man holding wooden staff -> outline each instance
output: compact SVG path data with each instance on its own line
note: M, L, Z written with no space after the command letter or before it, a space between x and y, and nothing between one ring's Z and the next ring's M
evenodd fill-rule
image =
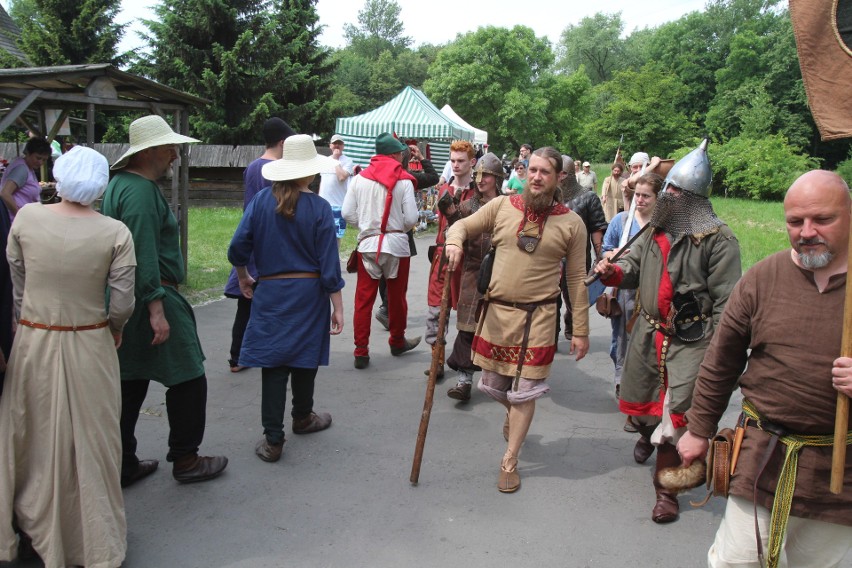
M498 490L509 494L521 487L517 467L519 452L532 421L536 399L550 391L546 383L555 351L556 300L560 293L559 278L562 258L567 258L566 280L574 312L574 332L570 351L579 360L588 352L588 296L583 284L587 234L581 219L556 198L557 184L564 175L561 154L551 147L537 149L530 158L527 183L522 195L502 196L491 200L471 216L457 221L448 230L445 249L450 271L461 266L463 243L484 233L492 234L491 243L496 249L493 270L472 344L473 363L483 369L478 388L505 406L507 415L503 431L509 445L502 459L498 481Z
M676 494L660 485L658 475L663 469L681 465L675 445L686 429L685 412L690 408L693 388L698 369L729 295L741 274L739 246L730 228L714 214L709 198L711 175L706 141L675 164L667 176L648 226L653 227L632 245L632 251L613 264L603 259L595 268L605 285L638 290L641 301L641 311L630 337L621 383L619 406L622 413L629 415L642 436L634 449L634 460L644 464L656 446L657 454L653 482L656 500L651 517L657 523L673 522L678 518L679 506Z
M709 567L748 567L765 566L820 567L838 566L852 544L852 457L846 454L843 491L836 496L829 491L833 432L837 392L852 396L852 357L838 357L841 347L850 226L850 197L848 185L835 173L815 169L799 177L788 190L784 203L786 222L792 249L782 251L754 265L734 288L700 368L691 409L686 414L688 429L677 445L685 466L696 459L703 459L734 389L740 387L744 396L740 425L745 427L724 516L708 555ZM759 538L755 533L755 513L759 527Z

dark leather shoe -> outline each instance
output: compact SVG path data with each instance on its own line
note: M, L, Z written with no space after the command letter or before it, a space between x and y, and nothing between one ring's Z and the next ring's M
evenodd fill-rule
M174 463L173 470L173 476L179 483L190 483L207 481L219 476L224 470L228 463L227 457L221 456L216 456L210 457L194 454L177 459Z
M257 444L255 450L256 455L262 460L268 462L277 462L280 458L282 454L284 444L284 440L279 444L271 444L264 436Z
M679 515L679 504L676 496L667 491L658 489L656 492L657 501L652 511L652 520L657 523L668 523L676 521Z
M370 358L369 356L354 356L354 368L359 369L363 369L367 368L369 364Z
M421 338L419 336L413 339L405 339L404 345L399 347L395 347L391 346L390 350L392 356L398 356L415 348L421 342Z
M332 420L331 415L327 413L316 413L312 412L308 416L300 419L293 419L292 428L294 434L305 434L317 432L324 430L330 427Z
M387 310L380 307L375 313L375 319L383 326L385 330L389 330L389 321L388 314Z
M471 396L472 385L469 383L462 383L450 388L447 392L447 396L454 399L458 400L462 402L466 402L470 400Z
M634 459L637 463L642 464L646 462L653 453L655 449L655 447L648 438L641 436L634 447Z
M149 460L140 460L136 469L131 473L127 475L122 475L121 480L121 487L124 488L128 487L151 474L158 469L159 461L155 459Z

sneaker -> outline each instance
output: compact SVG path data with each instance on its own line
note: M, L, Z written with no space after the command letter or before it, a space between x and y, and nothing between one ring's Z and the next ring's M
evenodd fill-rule
M391 356L398 356L415 348L419 344L421 340L420 336L413 339L408 339L406 338L403 346L398 347L390 346Z
M386 307L382 306L375 313L375 319L383 326L385 330L389 330L389 321L387 309Z
M470 400L472 387L471 383L463 383L459 382L456 386L450 388L447 392L447 396L453 399L458 400L462 402L466 402Z

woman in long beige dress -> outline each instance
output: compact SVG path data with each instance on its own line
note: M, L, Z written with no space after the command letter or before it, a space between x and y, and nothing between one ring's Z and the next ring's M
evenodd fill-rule
M120 483L121 447L119 424L121 405L119 367L116 351L124 324L132 312L135 260L132 238L125 225L94 211L90 205L102 194L108 180L108 161L92 149L77 147L57 160L54 171L63 201L52 205L32 204L20 210L12 226L6 249L15 291L15 306L19 320L0 405L0 560L12 560L18 542L12 525L16 519L23 543L29 538L47 568L81 565L90 568L120 567L126 552L126 523ZM105 307L105 292L109 290L109 307Z
M611 171L612 175L605 178L601 190L601 202L607 223L611 221L619 211L623 210L623 206L621 186L623 167L619 164L615 164Z

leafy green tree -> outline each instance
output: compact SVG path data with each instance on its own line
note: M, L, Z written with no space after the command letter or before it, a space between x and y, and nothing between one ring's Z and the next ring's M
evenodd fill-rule
M556 80L550 70L555 59L547 39L537 38L530 28L518 25L511 29L488 26L459 36L440 51L429 69L429 78L423 84L424 92L437 104L449 103L459 114L472 124L489 132L489 142L495 152L515 152L520 144L527 142L538 145L553 138L552 131L570 131L571 127L560 124L545 124L551 116L577 116L577 112L557 113L554 109L565 107L572 109L578 99L547 98L552 90L567 89L565 82ZM569 81L572 88L577 83Z
M109 63L120 66L127 58L127 54L117 54L117 47L124 33L124 25L113 22L121 6L121 0L14 0L10 6L10 14L21 29L19 47L30 59L34 65L43 66L90 63Z
M799 153L796 148L790 146L782 135L773 134L756 138L745 136L734 137L721 146L717 146L711 155L714 172L714 194L721 191L730 196L764 200L782 200L786 190L796 178L807 171L818 167L818 161L806 155Z
M389 51L395 55L399 54L409 47L412 42L411 38L404 35L404 26L400 19L401 6L394 0L366 0L363 8L358 13L358 26L351 24L344 24L344 36L348 43L358 54L371 59L376 58L384 51Z
M588 148L597 159L606 159L614 152L620 137L625 136L622 146L628 153L640 150L666 158L673 150L685 145L698 134L697 127L684 113L685 99L688 95L688 88L675 76L667 74L659 66L648 64L638 70L617 71L612 80L596 87L597 106L593 114L596 118L588 123L587 130L589 134Z
M625 41L620 37L624 29L621 13L609 14L599 12L591 17L584 17L578 25L569 25L562 33L557 49L559 55L556 68L569 72L576 71L583 64L594 85L611 79L613 71L624 68Z
M314 0L165 0L154 9L159 19L144 21L150 33L145 34L152 52L134 68L166 85L209 99L211 104L198 108L190 118L192 132L207 143L238 144L256 141L263 122L270 116L277 115L288 121L295 129L312 132L320 125L320 95L330 82L326 51L318 45L319 26Z

